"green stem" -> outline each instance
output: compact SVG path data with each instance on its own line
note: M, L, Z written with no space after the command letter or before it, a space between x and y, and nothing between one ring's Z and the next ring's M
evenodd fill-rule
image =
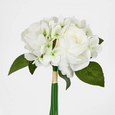
M58 71L58 67L57 66L53 66L53 71Z
M58 115L58 83L52 83L51 90L51 101L50 114L48 115ZM58 67L57 66L53 66L53 71L57 71L58 69Z

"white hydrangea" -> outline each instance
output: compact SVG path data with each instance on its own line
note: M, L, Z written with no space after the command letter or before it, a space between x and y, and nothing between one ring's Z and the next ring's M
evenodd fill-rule
M98 53L102 50L102 46L100 45L99 44L99 40L98 36L92 36L89 40L89 48L91 52L91 57L95 58L96 56L97 58Z

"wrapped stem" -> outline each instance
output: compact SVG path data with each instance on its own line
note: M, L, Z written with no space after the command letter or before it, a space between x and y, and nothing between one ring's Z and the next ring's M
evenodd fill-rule
M58 83L57 78L58 80L57 76L58 76L57 72L58 68L57 66L53 66L53 72L52 76L53 74L52 79L51 93L51 101L50 114L48 115L58 115Z

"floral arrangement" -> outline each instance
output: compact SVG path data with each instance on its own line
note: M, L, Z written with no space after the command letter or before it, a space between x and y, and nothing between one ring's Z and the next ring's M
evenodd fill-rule
M28 52L19 56L13 63L10 69L9 74L9 75L14 72L24 67L28 66L31 74L33 74L36 68L40 66L47 66L51 65L53 68L52 89L51 106L50 115L58 115L58 105L56 105L58 102L58 96L54 96L54 94L58 95L57 78L57 74L66 81L66 89L68 89L71 83L70 78L74 76L74 72L78 78L84 82L94 85L96 85L104 87L104 77L103 72L101 67L97 62L91 61L90 60L98 56L98 54L102 49L101 43L103 42L103 39L99 38L97 35L93 35L89 25L87 25L85 20L81 20L81 21L78 20L73 17L63 18L61 15L59 18L55 17L47 18L45 18L39 22L34 23L32 24L26 29L22 32L21 36L22 40L25 44L25 48L29 51Z

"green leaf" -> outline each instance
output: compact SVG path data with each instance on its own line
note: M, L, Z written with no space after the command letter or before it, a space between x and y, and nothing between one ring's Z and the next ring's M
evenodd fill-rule
M99 44L101 44L104 40L100 38L99 39Z
M37 67L34 63L33 65L33 61L29 61L29 63L28 67L31 74L33 75L34 72Z
M88 83L89 84L96 85L104 87L104 77L103 72L101 67L98 63L94 62L90 62L90 64L85 68L81 70L77 71L75 71L75 73L79 79L83 81L84 82Z
M66 90L70 87L71 83L70 79L65 75L62 74L60 70L58 70L58 72L59 76L65 80L66 82Z
M13 63L10 68L8 75L9 75L14 72L27 66L28 66L29 62L29 61L24 58L24 54L21 55L15 59Z

